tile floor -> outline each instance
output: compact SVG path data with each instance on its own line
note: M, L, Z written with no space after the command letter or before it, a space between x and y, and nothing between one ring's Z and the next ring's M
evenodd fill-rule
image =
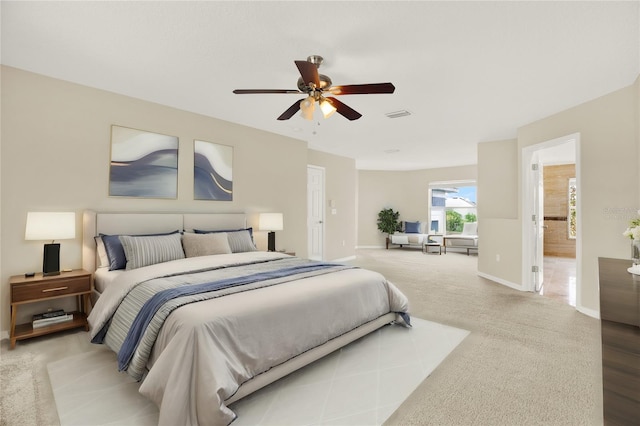
M239 417L232 425L381 425L409 395L449 354L470 332L413 317L413 328L409 329L398 326L387 326L270 385L230 406ZM62 426L71 425L88 425L91 419L95 419L93 424L126 425L157 425L157 408L137 392L138 384L124 374L117 373L115 355L109 351L95 351L48 364L48 370Z
M545 256L544 261L543 272L544 276L543 281L543 286L539 294L548 297L560 300L572 306L576 307L576 259L559 257Z

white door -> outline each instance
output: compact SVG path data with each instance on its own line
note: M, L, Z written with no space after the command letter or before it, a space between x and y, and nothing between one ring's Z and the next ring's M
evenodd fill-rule
M533 161L531 169L532 179L533 210L534 214L532 217L533 237L534 245L532 264L533 266L532 270L534 285L534 291L539 292L542 288L544 275L543 271L544 255L544 185L542 164Z
M314 260L323 260L324 256L323 252L324 240L324 200L325 196L324 192L325 172L324 168L313 166L308 166L308 181L307 185L308 199L308 204L307 208L308 216L308 258Z

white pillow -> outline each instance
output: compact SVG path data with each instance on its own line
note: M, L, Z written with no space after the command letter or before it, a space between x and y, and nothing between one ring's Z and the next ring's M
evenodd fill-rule
M98 267L104 267L109 266L109 261L105 246L101 236L95 236L94 239L96 243L96 247L99 263Z
M235 253L257 251L256 247L252 240L251 233L247 230L241 230L237 231L226 232L227 236L228 242L232 252Z
M141 267L183 258L185 257L181 242L181 235L178 233L173 234L156 236L133 236L121 235L119 238L123 247L127 261L126 266L127 270L135 269Z
M209 255L226 254L232 253L227 237L227 233L222 232L220 233L201 234L189 233L185 233L182 237L182 243L185 254L187 258Z

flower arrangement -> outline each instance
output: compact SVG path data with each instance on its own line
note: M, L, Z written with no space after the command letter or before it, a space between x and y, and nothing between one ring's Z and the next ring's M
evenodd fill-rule
M624 236L628 237L632 240L640 240L640 218L637 218L630 221L630 225L623 233ZM639 216L640 214L640 209L638 212Z

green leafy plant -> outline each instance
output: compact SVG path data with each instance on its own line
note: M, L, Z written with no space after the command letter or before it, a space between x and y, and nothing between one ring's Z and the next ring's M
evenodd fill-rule
M399 212L395 212L393 209L389 208L387 209L383 209L378 213L377 228L388 236L394 233L400 229Z
M448 232L458 232L456 233L462 232L464 222L461 214L453 210L446 210L446 226Z

